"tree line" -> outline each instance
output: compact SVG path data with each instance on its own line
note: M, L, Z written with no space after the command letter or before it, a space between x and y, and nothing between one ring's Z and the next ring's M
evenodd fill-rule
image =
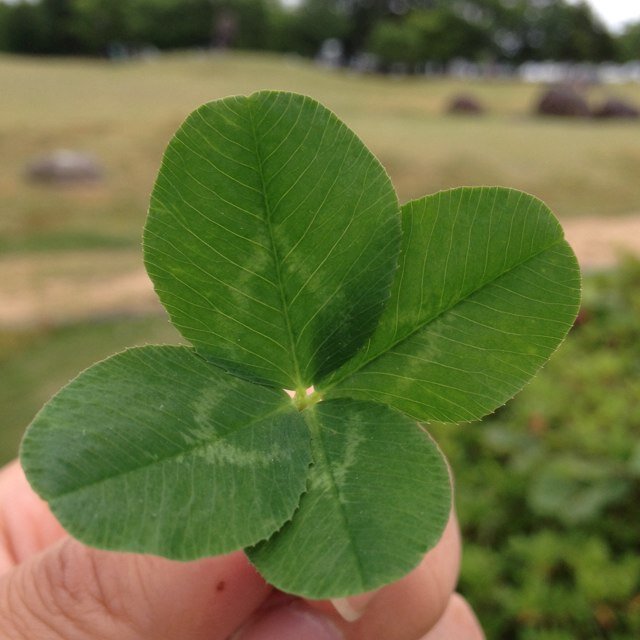
M195 47L215 47L289 52L311 57L317 55L324 43L330 39L340 63L347 64L366 52L374 56L378 67L383 70L400 66L407 70L418 70L426 63L439 66L454 58L471 60L519 63L526 60L588 61L626 61L640 58L640 22L631 25L621 34L611 34L583 1L571 5L565 0L300 0L292 6L276 0L38 0L23 0L7 3L0 0L0 51L25 54L52 55L112 55L117 51L131 52L144 48L173 49Z

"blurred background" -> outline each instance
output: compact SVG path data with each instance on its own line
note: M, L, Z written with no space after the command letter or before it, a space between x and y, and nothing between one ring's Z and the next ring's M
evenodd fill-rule
M149 195L164 147L184 116L204 101L265 88L295 90L321 100L353 128L388 169L402 202L440 189L463 185L503 185L525 190L545 200L563 222L585 273L583 306L575 327L552 361L520 395L481 425L432 425L432 431L445 450L456 474L457 502L466 542L460 589L476 609L489 637L507 640L636 639L640 637L640 175L640 6L636 1L574 2L563 0L71 0L11 1L0 1L0 464L15 456L22 431L43 403L63 384L93 362L129 345L180 341L156 301L142 266L140 239Z

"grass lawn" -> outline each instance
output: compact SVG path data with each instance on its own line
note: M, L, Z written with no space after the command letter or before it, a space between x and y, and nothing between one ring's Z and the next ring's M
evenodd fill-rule
M534 118L530 113L541 87L501 80L467 83L453 80L360 76L345 72L326 70L300 59L245 54L221 55L189 53L125 63L98 61L0 57L0 252L138 245L150 190L166 143L181 120L200 103L232 94L271 88L292 90L309 94L327 104L361 136L387 167L403 201L453 185L499 184L524 189L544 199L560 216L621 214L640 211L640 125L628 122L564 121ZM47 188L26 184L23 175L25 164L35 155L60 147L88 150L98 155L106 167L107 178L103 185L70 189ZM446 116L442 113L450 96L463 90L476 94L488 108L488 116L478 118ZM595 101L612 92L640 102L640 86L591 89L590 98Z
M165 317L152 318L106 319L100 322L86 323L58 328L24 331L0 332L0 448L0 466L15 456L24 429L44 403L66 383L91 364L127 347L150 343L178 343L181 339Z

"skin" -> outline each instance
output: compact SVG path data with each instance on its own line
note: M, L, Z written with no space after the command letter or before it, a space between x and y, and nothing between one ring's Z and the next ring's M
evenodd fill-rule
M336 602L306 601L278 592L263 581L241 552L184 564L156 557L100 551L86 547L69 537L53 518L46 505L31 490L17 461L0 470L0 637L21 640L40 638L47 640L411 640L480 640L485 637L469 605L454 592L460 562L460 535L453 513L440 543L426 555L420 566L401 580L375 592ZM348 623L337 610L359 619Z

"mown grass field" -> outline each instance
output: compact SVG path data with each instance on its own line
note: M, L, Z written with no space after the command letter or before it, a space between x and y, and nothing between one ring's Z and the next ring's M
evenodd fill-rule
M61 267L51 256L69 256L63 267L89 280L94 274L115 273L136 263L148 197L166 142L185 115L202 102L230 94L274 87L307 93L327 104L361 136L387 167L403 201L438 189L465 184L500 184L524 189L544 199L561 217L637 213L640 209L640 124L627 122L561 121L535 118L530 113L541 88L498 79L468 84L452 80L375 78L319 69L301 60L240 55L185 54L120 64L92 61L33 60L0 57L0 266L26 260L39 261L41 274ZM483 425L435 425L432 431L450 458L457 480L457 501L466 542L461 588L479 612L489 638L508 640L632 639L640 637L640 560L636 557L640 528L636 506L640 497L640 420L637 387L640 376L640 265L632 262L623 269L588 277L581 322L549 365L523 393ZM124 317L58 326L43 323L0 328L0 464L15 455L22 430L47 398L84 367L129 345L180 340L163 316ZM62 146L94 152L107 169L104 183L75 189L33 186L24 181L24 165L36 154ZM462 90L475 94L489 110L482 118L450 117L443 113L449 97ZM593 102L612 92L640 103L640 86L589 89Z
M252 55L211 55L190 53L143 61L114 64L102 61L0 58L0 250L56 249L91 246L137 245L147 201L164 146L181 120L200 103L232 94L271 88L292 90L308 94L327 104L361 136L387 167L403 201L444 188L466 184L502 184L526 190L544 199L561 216L622 214L640 210L640 127L632 123L571 122L534 118L530 114L541 87L501 80L468 83L452 80L429 80L422 78L382 78L321 69L304 60ZM23 175L25 164L35 155L61 146L94 152L106 166L107 178L103 185L78 189L50 189L26 184ZM448 117L442 114L449 98L462 90L474 93L487 107L488 115L481 118ZM592 101L612 92L640 102L640 86L591 89Z

